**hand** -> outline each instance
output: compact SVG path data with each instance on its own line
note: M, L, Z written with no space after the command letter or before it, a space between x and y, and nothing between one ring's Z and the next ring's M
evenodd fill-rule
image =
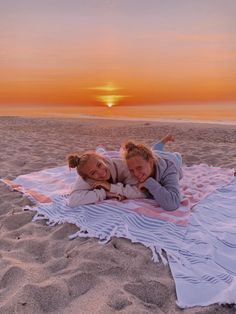
M138 189L143 192L146 192L147 190L144 185L145 182L140 183L138 185Z
M98 188L96 189L100 189L102 188L107 191L110 191L110 187L111 187L110 183L106 181L96 181L92 184L92 188L94 189Z
M125 196L123 196L119 194L114 193L107 191L106 190L106 195L107 199L114 199L120 201L122 201L126 199Z

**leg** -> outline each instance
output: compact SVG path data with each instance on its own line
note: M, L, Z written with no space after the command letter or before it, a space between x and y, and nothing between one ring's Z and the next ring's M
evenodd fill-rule
M153 146L152 144L152 148L153 150L162 151L164 150L164 144L160 142L157 143L156 142Z
M174 141L174 137L170 134L168 134L162 138L159 142L154 144L152 147L152 149L156 150L163 151L164 147L165 144L169 141Z

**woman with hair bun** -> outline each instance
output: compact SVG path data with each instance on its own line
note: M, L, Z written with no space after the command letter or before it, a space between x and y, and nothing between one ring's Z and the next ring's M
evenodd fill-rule
M73 187L69 197L68 204L71 207L75 207L81 205L96 203L105 199L114 198L118 200L122 200L126 198L144 198L145 196L136 186L137 182L136 179L131 176L125 163L119 158L111 158L92 151L93 152L86 152L82 155L72 154L67 157L69 168L76 168L78 175L79 175Z
M182 156L178 153L163 152L163 144L161 143L154 145L153 150L142 144L137 144L131 141L128 141L123 145L122 150L123 157L132 176L139 182L138 185L139 189L145 193L147 197L152 198L164 209L170 211L175 210L180 206L181 196L179 186L179 181L182 177ZM167 135L164 139L168 141L173 139L171 135Z
M89 151L80 155L74 154L69 155L67 159L70 168L76 168L78 175L79 175L73 187L69 197L68 205L71 207L75 207L81 205L96 203L96 202L111 198L115 198L119 200L128 199L146 198L146 196L137 186L138 182L136 178L130 174L126 164L121 158L117 158L105 156L93 151ZM164 138L156 145L164 145L169 140Z

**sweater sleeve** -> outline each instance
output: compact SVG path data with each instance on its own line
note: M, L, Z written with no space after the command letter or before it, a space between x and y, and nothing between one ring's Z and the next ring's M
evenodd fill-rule
M92 189L90 185L86 182L80 178L79 178L76 183L71 192L69 196L68 202L68 206L72 207L76 207L81 205L92 204L102 200L106 199L106 193L104 189Z
M163 209L170 211L176 210L180 205L181 197L179 187L179 175L177 170L174 164L169 164L168 168L167 169L164 173L160 183L156 180L153 178L149 178L145 181L144 186Z

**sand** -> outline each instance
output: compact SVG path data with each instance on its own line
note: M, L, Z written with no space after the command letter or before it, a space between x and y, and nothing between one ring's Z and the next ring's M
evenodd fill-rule
M80 238L70 241L67 236L78 230L74 225L66 224L49 227L45 221L32 222L35 211L22 211L23 205L31 205L30 201L18 192L11 192L4 184L0 183L1 202L0 207L0 313L8 314L17 313L97 313L101 314L112 313L131 313L135 314L154 313L221 313L236 313L233 307L215 305L181 310L176 305L175 285L169 269L162 264L154 263L151 259L151 251L140 244L132 244L129 240L114 237L109 243L102 245L94 238ZM83 119L67 119L11 117L0 117L0 178L14 179L18 175L64 164L67 154L92 149L101 144L108 149L118 149L121 142L129 138L151 144L164 135L170 132L175 136L175 142L167 144L167 150L180 152L183 156L184 163L189 165L203 162L215 166L236 167L236 126L207 124L122 121Z

